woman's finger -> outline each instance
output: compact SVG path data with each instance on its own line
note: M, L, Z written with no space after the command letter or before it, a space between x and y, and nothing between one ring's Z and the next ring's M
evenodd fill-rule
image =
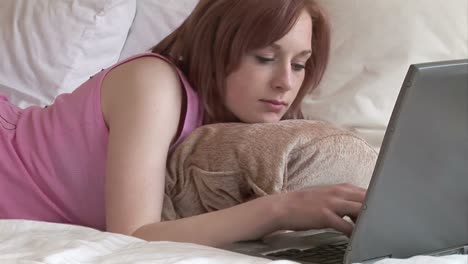
M345 220L341 217L337 215L332 215L328 220L328 221L330 228L332 228L344 234L349 237L351 236L353 229L353 225Z
M350 201L342 200L336 205L335 210L336 214L342 217L347 216L355 220L360 213L362 208L362 204L363 203Z
M346 184L344 185L337 186L338 190L338 196L342 198L343 199L351 201L358 202L362 203L364 201L366 194L367 190L353 185L351 185Z

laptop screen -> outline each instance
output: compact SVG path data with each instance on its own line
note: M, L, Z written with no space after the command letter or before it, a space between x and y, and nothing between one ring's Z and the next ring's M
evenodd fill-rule
M366 198L365 207L358 221L350 243L347 259L353 262L360 262L387 257L404 258L468 245L468 60L462 60L411 65L401 90L390 121Z

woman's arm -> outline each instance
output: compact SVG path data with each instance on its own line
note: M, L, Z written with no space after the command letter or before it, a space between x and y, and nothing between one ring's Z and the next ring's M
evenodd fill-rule
M160 240L189 242L212 246L218 246L237 241L256 239L278 230L304 230L314 228L332 227L347 234L351 232L352 226L341 217L345 215L357 216L366 191L350 185L341 185L312 188L301 191L262 197L243 204L215 212L173 221L160 222L163 200L166 162L170 144L175 139L181 114L182 88L178 77L174 69L164 61L153 58L141 58L123 65L111 71L103 84L103 112L110 131L107 171L106 176L106 219L108 231L136 236L148 240Z
M176 71L166 61L153 57L143 57L129 62L114 69L106 76L102 88L102 106L103 114L109 128L109 135L106 180L106 216L107 230L115 233L131 234L143 225L160 221L163 201L166 163L170 145L177 133L180 116L182 100L182 88Z
M217 247L234 242L257 239L278 230L302 230L328 228L333 228L349 236L353 228L352 224L343 219L345 215L356 218L360 210L365 194L365 190L348 184L339 184L339 185L316 187L294 192L266 196L226 209L173 221L149 224L138 229L133 235L147 240L165 240L185 242L189 242Z
M146 240L155 240L187 242L217 247L234 242L256 239L280 229L280 215L279 208L274 204L275 196L266 196L261 198L226 209L200 215L172 221L154 223L142 227L136 231L133 235Z

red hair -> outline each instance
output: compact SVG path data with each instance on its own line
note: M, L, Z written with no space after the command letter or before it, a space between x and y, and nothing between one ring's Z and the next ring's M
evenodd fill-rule
M313 21L312 54L305 67L305 79L295 100L283 119L292 119L303 118L300 106L303 99L307 94L317 87L323 76L328 62L330 46L330 31L328 21L323 11L314 0L201 0L188 18L173 32L152 48L152 52L160 54L169 58L182 70L198 94L204 107L205 115L205 124L220 122L237 121L223 103L226 77L237 68L243 55L252 50L263 48L272 44L287 34L294 25L303 10L309 13Z

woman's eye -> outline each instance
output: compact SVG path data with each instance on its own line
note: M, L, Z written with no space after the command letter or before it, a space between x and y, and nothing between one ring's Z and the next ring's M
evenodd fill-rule
M299 64L292 64L292 67L294 71L298 71L298 72L303 70L305 69L305 65Z
M274 61L276 59L272 58L269 58L260 56L256 56L257 61L263 64L269 63Z

